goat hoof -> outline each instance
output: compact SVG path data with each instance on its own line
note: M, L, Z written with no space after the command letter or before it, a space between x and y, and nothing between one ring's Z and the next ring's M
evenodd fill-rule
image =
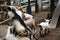
M41 32L40 35L41 37L45 37L45 33L43 32Z
M46 34L51 32L48 30L47 29Z
M47 32L50 33L50 31Z
M41 35L41 37L45 37L45 35Z
M48 34L48 30L45 30L45 34L47 35Z

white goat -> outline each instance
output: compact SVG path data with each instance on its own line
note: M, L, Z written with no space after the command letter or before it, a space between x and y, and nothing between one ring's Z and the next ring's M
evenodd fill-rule
M14 27L16 28L16 32L19 33L20 32L24 32L25 30L24 26L22 25L21 24L17 19L12 22Z
M23 21L25 22L24 23L32 29L33 34L31 35L31 39L32 39L35 32L35 22L33 16L29 14L25 13L24 14L24 19L27 19Z
M35 26L35 22L33 16L29 14L25 13L24 13L26 21L25 19L24 22L27 26L33 25L34 26Z
M37 25L41 25L43 30L50 28L49 27L49 21L51 20L45 19L45 22L41 22L41 23Z
M46 35L49 31L49 25L50 27L49 22L51 20L45 19L45 22L41 22L40 24L37 24L42 27L41 35L45 36L45 33Z

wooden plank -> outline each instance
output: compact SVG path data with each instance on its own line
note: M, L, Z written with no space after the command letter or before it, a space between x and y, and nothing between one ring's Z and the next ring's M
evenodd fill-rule
M50 24L50 28L56 28L57 24L60 14L60 0L59 1L56 8L54 13Z

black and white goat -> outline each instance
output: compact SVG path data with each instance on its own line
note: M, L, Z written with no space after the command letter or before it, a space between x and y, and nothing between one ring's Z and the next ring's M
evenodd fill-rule
M51 31L49 31L50 23L49 25L50 20L46 19L45 18L45 22L40 22L42 23L38 24L42 29L41 32L41 36L43 36L43 37L49 32Z

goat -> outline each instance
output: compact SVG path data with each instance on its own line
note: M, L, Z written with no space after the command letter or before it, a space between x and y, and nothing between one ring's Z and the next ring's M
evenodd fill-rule
M46 19L45 18L45 22L41 22L40 24L37 24L42 28L41 35L42 36L44 37L45 35L46 34L51 31L49 31L49 27L50 25L49 24L50 20Z
M22 12L16 9L17 8L11 8L9 7L7 8L8 12L8 16L13 19L11 20L13 21L12 24L14 26L15 32L20 33L20 32L24 32L25 30L26 29L30 31L32 33L31 29L30 29L27 27L22 19Z
M29 31L32 31L28 29L26 26L23 20L22 20L22 12L16 9L15 7L13 10L12 8L9 8L9 10L11 10L12 9L12 11L9 11L13 13L10 13L11 15L8 16L12 17L13 22L15 20L15 21L19 21L21 26L22 25L23 27L27 28ZM13 15L11 16L11 15ZM17 28L17 26L16 27ZM13 17L12 16L13 16ZM18 25L18 24L17 25ZM21 28L20 29L21 29Z
M23 20L24 22L27 26L32 26L32 24L35 28L35 24L33 16L29 14L25 13L23 13L22 12L14 7L13 7L16 11L16 13L20 16L21 16L22 19L23 17L22 13L23 14L24 14L24 18L25 17L24 19L26 19L28 20ZM31 27L31 28L32 28L33 27Z
M23 16L24 23L32 29L33 33L33 35L31 35L32 37L33 39L33 37L35 30L35 22L33 16L29 14L25 13L24 12L22 16Z
M25 13L23 14L25 15L23 19L25 19L24 22L24 23L32 29L34 30L35 26L35 22L33 16L29 14Z

